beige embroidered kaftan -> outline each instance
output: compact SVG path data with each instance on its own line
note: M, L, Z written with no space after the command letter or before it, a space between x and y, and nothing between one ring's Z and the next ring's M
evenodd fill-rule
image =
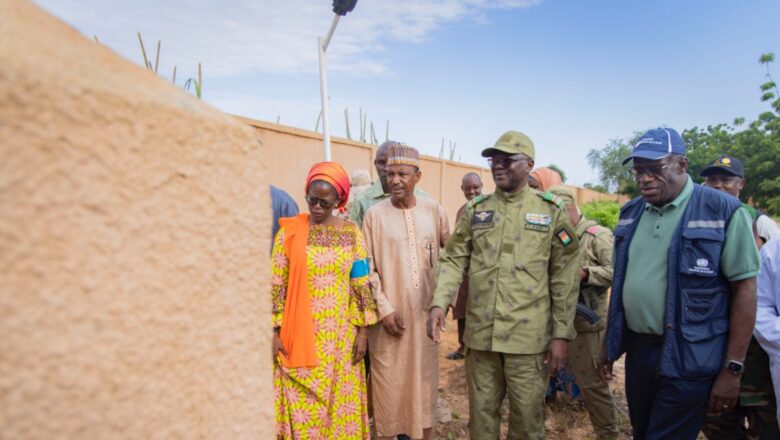
M369 349L371 365L371 386L375 426L378 436L385 437L406 434L413 438L423 438L423 429L433 427L438 383L438 368L437 345L427 337L426 328L429 307L435 286L435 269L439 254L449 236L449 224L444 209L433 199L418 197L416 205L410 209L395 208L388 198L369 209L364 219L363 228L368 254L372 262L372 286L380 317L396 312L402 316L405 326L404 334L399 338L390 335L378 324L372 326L369 336Z

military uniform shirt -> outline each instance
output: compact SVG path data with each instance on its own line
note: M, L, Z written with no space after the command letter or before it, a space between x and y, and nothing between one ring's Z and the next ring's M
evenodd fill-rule
M445 310L456 294L465 275L469 276L469 296L467 304L464 343L468 348L514 354L536 354L546 351L551 338L571 339L573 335L573 322L578 292L578 241L563 209L563 202L556 196L547 193L545 201L541 193L526 186L514 194L497 190L494 194L478 198L468 204L465 213L458 222L454 233L448 241L440 260L437 284L432 304Z
M599 225L594 221L582 217L575 227L575 232L580 241L579 254L581 267L588 271L588 277L580 284L580 301L599 315L601 319L597 324L592 325L579 316L575 317L575 328L578 333L597 331L605 327L608 305L608 289L611 285L613 276L612 256L613 236L610 230Z

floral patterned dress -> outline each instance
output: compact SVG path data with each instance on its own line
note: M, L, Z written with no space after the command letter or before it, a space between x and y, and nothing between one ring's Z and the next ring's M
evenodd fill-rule
M362 234L355 223L349 222L341 226L310 225L307 249L307 267L317 350L318 366L311 368L285 368L277 358L274 367L274 390L277 439L370 439L367 407L365 369L363 361L353 366L352 350L358 327L377 323L377 309L371 294L367 275L351 278L350 274L353 264L367 258ZM273 326L282 326L289 268L289 263L282 244L285 232L282 227L275 240L272 253L272 292Z

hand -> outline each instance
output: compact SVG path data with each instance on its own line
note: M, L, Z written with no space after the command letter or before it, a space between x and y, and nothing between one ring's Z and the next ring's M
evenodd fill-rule
M440 343L440 335L439 330L446 331L445 314L442 308L436 306L431 308L427 325L427 331L428 337L432 339L436 343Z
M276 360L276 356L280 353L287 357L288 355L285 349L281 340L278 332L274 331L272 339L272 355Z
M368 344L367 329L366 327L362 327L358 329L354 342L352 352L352 359L353 365L358 363L365 357L367 350Z
M589 271L583 268L580 268L579 271L580 283L582 283L586 281L589 275Z
M563 339L553 339L549 345L547 355L545 362L548 365L550 376L553 376L557 373L558 369L563 367L567 357L568 342Z
M613 362L608 360L607 351L605 341L602 341L597 361L597 370L599 375L603 381L608 382L613 379Z
M733 408L737 401L739 394L741 375L736 375L723 368L716 377L711 390L708 408L708 413L713 414L719 414L727 411Z
M397 312L392 312L381 319L381 324L385 331L391 335L391 336L400 337L402 336L405 329L404 321L402 316Z

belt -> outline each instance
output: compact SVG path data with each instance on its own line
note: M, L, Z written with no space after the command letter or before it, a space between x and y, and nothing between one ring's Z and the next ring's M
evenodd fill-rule
M663 335L652 334L636 333L634 331L633 335L647 343L655 345L663 345Z

